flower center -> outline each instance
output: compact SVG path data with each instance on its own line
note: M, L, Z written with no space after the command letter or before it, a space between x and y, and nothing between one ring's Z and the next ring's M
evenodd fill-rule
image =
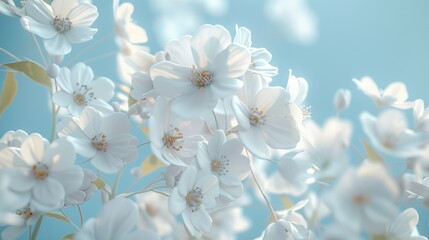
M260 110L257 108L251 108L251 114L249 119L252 126L260 125L265 125L266 120L265 117L264 112Z
M44 180L47 176L48 178L49 172L49 167L45 164L39 162L32 166L32 171L35 178L39 180Z
M151 216L153 217L156 216L158 212L158 208L152 204L146 204L146 210L150 217Z
M189 208L191 208L192 213L193 212L197 211L202 203L203 196L202 191L202 189L198 187L197 187L192 190L193 191L188 192L185 198L185 200Z
M227 156L222 155L221 158L221 160L212 160L211 164L211 168L212 172L216 173L219 175L224 175L228 173L229 172L228 168L229 164L229 159L225 157Z
M26 206L28 207L25 207L21 209L17 210L16 214L23 218L27 220L28 219L34 216L35 214L30 208L30 207Z
M178 151L180 151L183 147L180 140L184 139L183 138L183 135L177 127L174 127L170 125L171 129L166 133L165 134L163 138L164 145L168 148L171 149Z
M369 201L369 197L367 195L363 194L358 194L353 197L353 202L358 205L362 205L368 202Z
M107 146L107 142L106 140L107 136L102 133L99 133L99 134L95 136L91 139L92 145L97 151L101 151L106 152Z
M311 106L307 106L303 105L301 108L302 114L303 114L303 118L304 120L307 119L311 118Z
M71 28L72 23L68 17L66 18L62 18L58 16L55 16L52 23L56 31L60 33L64 33L70 30Z
M81 105L79 106L87 105L89 101L95 100L97 99L92 91L92 88L87 86L88 85L80 85L78 82L77 84L77 88L73 93L73 98L76 104Z
M198 89L206 87L211 84L211 83L213 79L213 75L211 72L207 71L197 71L194 65L192 69L191 81L194 85L198 87Z

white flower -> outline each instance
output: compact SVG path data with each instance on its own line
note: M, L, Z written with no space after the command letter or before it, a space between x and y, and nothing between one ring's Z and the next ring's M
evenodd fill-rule
M252 73L261 75L266 82L271 82L271 78L278 74L278 68L271 65L269 63L272 57L271 53L265 48L255 48L251 47L252 43L251 38L251 31L244 27L240 27L236 26L236 34L233 43L239 44L248 49L251 55L251 61L249 66L248 71Z
M98 177L91 171L87 169L83 168L84 178L82 184L78 190L73 192L66 195L65 200L65 206L78 205L82 204L86 202L91 199L97 189L96 184L95 186L94 181L96 181Z
M119 5L119 0L115 0L113 3L114 14L115 26L115 31L118 36L123 39L132 43L136 44L142 43L146 43L148 39L146 32L143 28L134 23L131 17L134 11L134 6L132 3L126 2Z
M21 218L15 213L18 209L23 207L27 204L29 200L29 196L25 194L20 194L22 193L12 191L10 188L11 182L14 180L6 173L8 172L4 170L0 170L0 196L2 196L0 199L0 226L5 225L16 225L21 223Z
M250 60L250 53L244 48L235 44L231 44L231 37L228 31L221 26L203 25L190 40L190 45L187 50L178 49L177 54L181 54L187 58L190 47L193 59L185 58L178 64L168 61L161 62L152 66L150 74L154 82L154 89L162 96L173 99L171 103L171 110L182 117L187 118L197 117L211 111L216 106L218 99L230 96L236 93L238 89L242 87L242 82L237 78L243 75L249 66Z
M292 70L289 70L289 74L287 82L286 90L290 95L290 101L296 103L300 108L303 104L307 96L308 92L308 83L305 78L300 77L296 77L296 76L292 74Z
M419 100L416 100L414 105L413 112L414 120L416 129L425 133L429 134L429 107L425 108L424 103L422 99L417 99Z
M350 122L336 118L329 118L324 124L323 128L320 127L312 121L308 121L305 125L305 129L307 132L306 146L304 147L305 151L297 154L296 158L300 161L309 161L313 164L316 171L313 178L319 179L335 177L343 171L347 165L348 159L347 151L350 144L352 133L352 125Z
M208 239L225 240L233 240L237 239L237 235L249 229L251 226L250 220L244 216L243 212L243 208L237 207L230 207L217 211L212 214L213 224L211 229L209 233L203 235Z
M82 111L86 106L90 106L106 114L112 112L113 108L107 103L114 95L114 84L110 79L103 77L99 77L94 80L94 75L92 69L88 66L82 63L77 63L70 71L67 67L61 68L59 75L56 80L61 89L61 90L55 93L53 97L54 103L62 107L67 107L69 111L74 117L78 117Z
M27 229L29 226L34 225L42 214L42 212L36 211L32 208L28 206L25 206L15 211L15 215L18 217L19 221L16 223L5 228L3 232L1 234L2 239L9 240L16 240L20 239L20 238Z
M335 93L334 100L334 105L337 111L341 111L345 109L349 106L351 98L351 94L350 90L346 89L340 89Z
M360 116L360 120L364 131L372 144L375 148L385 153L391 154L403 157L408 157L420 155L418 147L423 140L418 135L408 128L406 118L401 110L389 109L382 112L376 117L364 111Z
M39 36L44 39L44 46L48 53L52 55L66 55L72 50L71 43L80 43L88 41L92 39L97 30L90 27L97 18L98 16L97 8L91 4L85 3L81 3L76 0L56 0L52 1L51 5L46 4L43 0L27 0L25 8L27 13L21 19L21 23L26 30Z
M57 128L59 137L65 137L72 142L75 147L77 153L85 157L90 159L91 163L99 170L106 173L113 173L121 169L124 164L135 160L138 154L137 147L138 142L136 137L129 134L131 126L127 117L125 114L116 112L109 115L105 116L100 112L90 107L86 107L82 112L79 118L67 118L58 124Z
M225 133L221 130L217 130L207 144L202 142L198 143L197 163L204 170L208 170L214 175L218 177L219 181L220 195L226 197L231 201L241 196L243 191L243 186L241 181L246 178L250 171L249 160L242 154L243 150L243 144L237 139L233 139L227 140Z
M201 136L198 134L203 125L201 119L189 120L182 120L181 118L170 112L170 104L161 97L157 97L156 103L149 121L149 126L151 146L153 153L162 161L167 164L172 164L180 166L185 166L192 162L197 152L197 143L203 140Z
M384 89L379 89L377 85L371 77L365 76L361 80L353 79L353 81L362 92L366 95L371 98L376 105L378 109L383 107L390 106L402 109L412 108L414 103L412 102L405 102L408 98L408 94L407 89L404 83L400 82L394 82L389 85Z
M98 214L97 217L87 220L80 231L74 235L73 240L114 240L125 239L129 240L150 239L159 239L159 237L152 232L147 230L135 229L138 219L138 211L136 205L130 200L123 198L117 198L105 204Z
M384 235L387 239L404 240L427 240L427 238L423 236L413 234L417 228L416 228L419 221L419 215L415 208L408 208L399 214L391 223L388 227L386 232Z
M219 194L218 182L216 177L206 172L199 171L193 166L189 166L185 172L182 175L178 184L171 192L169 199L169 208L171 212L176 215L181 214L185 225L189 231L194 236L200 236L200 231L207 232L211 230L212 220L207 211L214 208L217 204L215 199Z
M273 193L282 194L290 194L296 196L298 196L306 192L308 188L307 181L310 177L310 174L306 171L311 168L311 164L304 159L300 159L290 155L286 153L280 160L278 167L273 175L268 179L267 185L267 190Z
M166 206L168 205L168 197L152 192L137 195L136 200L138 206L139 218L138 225L141 228L149 228L155 230L160 236L164 236L168 235L173 234L173 227L176 223L176 219L170 212Z
M16 16L21 16L22 14L22 9L21 9L17 7L16 6L13 0L3 0L1 1L0 2L0 13L5 15L13 17Z
M28 135L25 131L21 130L16 130L18 131L9 131L7 132L1 137L0 142L0 150L5 147L13 147L20 148L22 143L28 136Z
M9 149L5 149L0 152L0 157L3 161L0 164L0 168L5 168L14 180L9 187L14 191L29 194L31 198L29 204L29 208L39 211L49 211L63 206L65 195L77 190L81 186L83 179L83 172L81 168L74 165L75 157L75 152L71 143L61 138L49 145L48 142L39 135L33 134L26 139L22 144L20 152Z
M408 194L407 198L416 198L423 199L423 204L427 207L429 207L429 177L425 177L424 179L416 179L418 180L412 179L405 179L405 189L407 194Z
M268 87L260 90L255 96L248 100L247 106L236 97L233 98L233 110L239 124L239 138L248 150L252 152L256 156L262 158L269 158L269 152L268 147L276 149L290 149L296 146L300 138L300 134L296 126L295 121L291 115L289 106L287 104L289 101L289 94L283 89L279 87Z
M351 229L356 232L363 229L370 234L382 234L390 222L396 215L398 211L395 201L399 196L399 188L396 183L389 175L384 166L378 163L369 162L365 162L357 169L350 169L345 172L331 192L327 194L325 199L327 204L333 212L335 219L341 224L347 226Z

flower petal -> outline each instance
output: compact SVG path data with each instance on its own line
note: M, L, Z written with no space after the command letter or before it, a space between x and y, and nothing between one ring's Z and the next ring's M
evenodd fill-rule
M168 61L163 61L152 66L150 70L150 74L153 81L153 85L156 92L165 97L175 97L179 95L183 95L188 93L197 89L197 87L192 83L190 79L191 75L191 69Z
M198 210L191 213L190 214L190 220L193 226L197 229L204 232L209 232L212 224L212 219L204 208L199 208Z
M30 207L34 207L34 209L43 212L52 210L61 206L65 197L64 187L57 181L47 176L43 181L39 181L34 187L32 192L33 198L30 203Z
M58 139L51 144L46 150L44 157L44 163L47 164L49 163L50 169L54 171L62 171L69 168L73 167L75 162L76 154L73 145L68 141L64 139Z
M74 100L72 96L68 93L62 90L60 90L54 94L52 99L54 103L62 107L66 107L70 105Z
M214 73L216 74L216 77L223 78L221 77L233 78L237 78L241 76L245 73L248 68L251 61L250 54L248 50L240 46L235 44L231 44L224 50L217 55L216 56L210 69Z
M38 162L42 162L44 154L45 154L45 150L48 146L48 144L40 135L36 134L32 134L25 140L24 141L21 146L21 153L22 159L26 161L29 166L31 166Z
M189 119L201 116L209 112L214 109L219 99L212 97L209 91L205 91L203 88L198 90L194 91L176 98L171 101L171 111L181 117L185 119ZM192 108L192 111L189 109Z
M75 26L65 33L64 33L68 41L75 44L84 42L89 41L93 39L93 37L97 31L98 30L94 28L82 27Z
M239 133L239 137L242 142L247 149L253 154L258 157L266 159L269 158L269 151L263 135L260 129L256 127L251 126L246 130L242 130L240 129Z
M21 23L23 27L23 28L32 33L35 34L44 39L50 39L57 35L57 31L55 29L52 24L48 23L50 24L41 23L35 20L28 16L23 16L21 19Z
M56 180L60 183L61 183L64 188L65 194L68 194L73 192L77 190L81 187L84 177L84 174L81 167L76 166L72 166L62 171L54 171L50 172L49 177L50 177Z
M118 171L123 165L123 163L120 159L113 156L111 154L98 151L97 153L91 160L92 165L98 169L99 170L105 173L114 173Z
M85 3L80 3L80 4L71 10L68 16L70 20L73 24L73 26L86 27L88 27L94 23L98 16L97 8L93 5Z
M178 188L178 192L179 192L181 196L185 197L188 193L190 191L194 188L197 172L196 168L192 166L189 166L183 173L180 178L179 182L177 186Z
M109 101L114 95L114 91L115 87L113 81L105 77L101 77L96 79L89 85L92 87L92 90L96 97L101 99L105 101Z
M56 16L67 17L70 11L77 6L78 6L79 2L76 0L53 0L51 4L52 10L53 12Z
M178 188L174 188L171 193L169 199L169 209L172 214L177 215L183 212L186 208L186 202L183 195L182 197L178 192Z
M64 34L56 34L53 38L44 40L44 46L48 53L52 55L56 55L61 56L65 55L71 52L71 46L69 42L67 40Z
M131 126L127 116L126 115L122 113L116 112L117 113L112 113L112 114L105 117L104 118L101 122L100 126L99 127L99 131L104 134L109 138L113 138L118 135L121 135L130 131Z

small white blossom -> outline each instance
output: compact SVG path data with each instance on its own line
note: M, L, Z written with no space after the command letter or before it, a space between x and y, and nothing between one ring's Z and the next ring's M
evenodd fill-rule
M425 108L424 103L422 99L417 99L419 100L416 100L414 105L413 112L415 126L418 131L422 131L424 133L429 134L429 107Z
M334 97L334 105L337 111L341 111L345 109L349 106L351 98L351 94L350 90L346 89L339 89L336 93Z

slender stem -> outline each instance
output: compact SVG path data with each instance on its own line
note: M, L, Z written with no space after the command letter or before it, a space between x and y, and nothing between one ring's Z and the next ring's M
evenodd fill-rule
M112 193L110 195L110 199L114 199L116 195L117 190L120 178L122 171L123 168L121 168L116 175L114 183L112 190Z
M21 61L20 59L8 51L2 48L0 48L0 52L2 52L9 56L15 60L17 61Z
M228 129L228 117L225 101L225 99L222 99L223 106L225 115L225 130Z
M32 33L31 32L32 38L33 40L39 53L43 63L46 68L47 66L47 62L43 54L40 46L34 34Z
M29 235L28 239L31 240L32 232L32 227L30 224L29 229Z
M143 145L150 144L150 141L148 141L143 143L142 143L137 146L138 147L145 146Z
M70 220L70 219L65 213L61 207L60 209L59 209L65 218L66 218L68 223L78 230L80 230L80 228L74 223Z
M212 111L214 118L216 126L216 129L219 129L219 126L217 118L215 113L213 109Z
M80 206L81 205L77 205L78 211L79 211L80 221L80 226L82 227L84 222L84 218L82 210Z
M31 240L36 240L38 234L43 220L43 216L40 216L35 225L35 227L32 234Z
M96 41L94 42L90 45L81 50L74 56L69 60L68 59L67 64L63 64L66 65L69 63L73 63L74 60L78 59L81 55L85 53L92 48L103 41L107 39L109 39L110 36L114 34L114 31L110 32L104 36L100 38Z
M56 122L57 112L55 108L55 105L53 101L53 89L51 89L50 92L51 101L52 111L52 118L51 129L50 140L52 143L55 137L56 127ZM56 86L56 81L57 80L53 79L54 82L53 85Z
M265 194L256 177L253 171L252 166L251 159L247 149L246 150L246 154L249 159L250 163L249 165L250 167L251 174L258 188L266 203L275 221L277 222L278 220L277 216L271 204Z
M164 188L167 186L160 186L156 187L146 190L139 191L130 193L124 196L127 198L140 194L141 194L153 191L153 192L162 193L154 190L157 189Z
M163 192L157 191L152 189L151 191L165 196L168 197L169 197L169 194Z

